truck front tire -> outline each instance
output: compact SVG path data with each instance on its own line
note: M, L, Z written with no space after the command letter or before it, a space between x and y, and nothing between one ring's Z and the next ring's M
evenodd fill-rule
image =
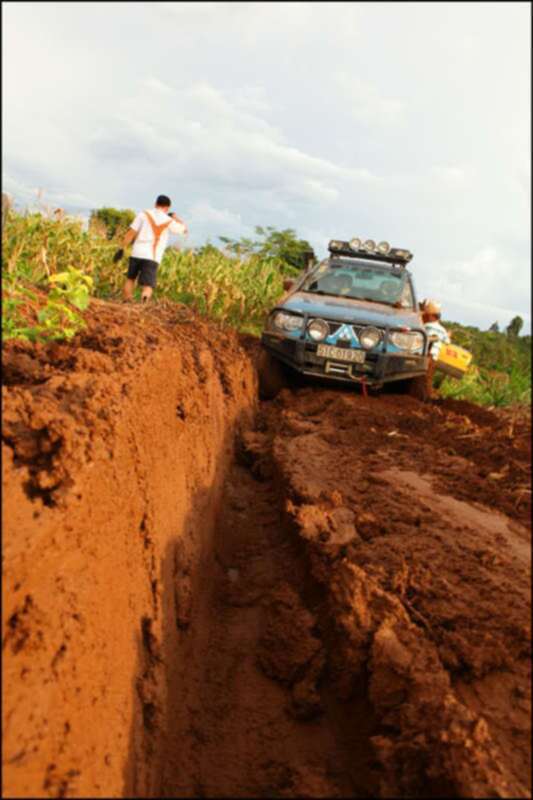
M431 399L432 394L431 387L431 379L428 373L409 379L407 383L407 392L410 396L415 398L422 402L426 402Z
M259 357L257 366L258 372L259 396L260 400L273 400L287 384L286 369L282 363L268 352L266 349L262 348Z

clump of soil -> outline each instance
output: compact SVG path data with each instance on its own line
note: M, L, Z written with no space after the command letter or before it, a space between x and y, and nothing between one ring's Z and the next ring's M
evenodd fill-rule
M530 529L525 523L530 496L529 469L529 420L448 402L424 405L405 397L368 398L330 391L318 392L308 389L282 393L275 403L264 405L263 420L288 501L287 510L297 527L309 557L313 575L327 593L327 618L336 626L329 657L330 674L342 701L352 696L360 676L369 676L369 693L378 721L372 740L381 765L380 790L383 796L426 796L445 791L452 796L526 796L530 782L530 619L529 615ZM335 548L332 519L339 515L340 542ZM517 492L516 477L521 479L524 493ZM479 491L481 470L486 476Z

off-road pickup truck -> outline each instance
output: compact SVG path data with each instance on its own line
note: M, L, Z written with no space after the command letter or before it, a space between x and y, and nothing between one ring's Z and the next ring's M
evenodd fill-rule
M259 371L260 391L265 399L275 396L283 383L283 365L307 376L378 388L389 382L400 382L405 391L425 400L429 392L428 370L430 342L421 318L412 275L407 266L413 255L407 249L393 248L385 241L377 245L372 240L353 239L349 242L336 240L329 241L329 256L318 264L310 267L296 281L285 281L286 293L269 314L261 339L263 349Z

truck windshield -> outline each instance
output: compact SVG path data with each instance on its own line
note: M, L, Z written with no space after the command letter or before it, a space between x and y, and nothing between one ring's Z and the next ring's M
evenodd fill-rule
M390 265L380 262L370 262L357 259L325 260L303 283L300 290L312 293L323 294L382 303L407 308L413 307L413 297L409 281L405 272L394 270Z

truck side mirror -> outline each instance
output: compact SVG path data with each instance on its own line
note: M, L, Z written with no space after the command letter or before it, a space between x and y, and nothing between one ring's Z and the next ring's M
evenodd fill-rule
M283 290L288 291L294 287L295 283L295 281L291 279L285 279L283 282Z

